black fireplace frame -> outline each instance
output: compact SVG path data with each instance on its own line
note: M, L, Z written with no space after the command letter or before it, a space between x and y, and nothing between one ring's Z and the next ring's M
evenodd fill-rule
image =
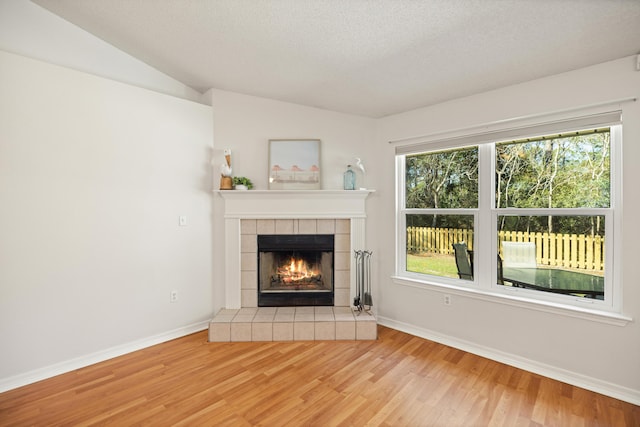
M258 249L256 253L257 259L257 279L258 307L305 306L334 306L335 284L335 236L331 234L311 234L269 235L257 235L257 241ZM306 251L315 250L331 252L332 271L333 273L330 282L330 290L324 291L314 291L308 292L304 291L280 292L275 293L261 292L260 285L261 260L260 253L264 251L277 252L295 251Z

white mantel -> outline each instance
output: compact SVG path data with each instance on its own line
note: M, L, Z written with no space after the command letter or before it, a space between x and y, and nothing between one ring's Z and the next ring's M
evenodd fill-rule
M225 218L362 218L366 217L365 200L374 190L314 190L310 191L300 190L250 190L246 191L228 190L221 190L215 192L225 199Z
M229 309L242 308L241 289L241 219L350 219L350 241L352 249L366 249L365 229L366 225L366 199L374 190L253 190L244 191L232 190L213 191L224 200L225 234L225 307ZM356 295L354 259L352 260L351 272L350 301Z

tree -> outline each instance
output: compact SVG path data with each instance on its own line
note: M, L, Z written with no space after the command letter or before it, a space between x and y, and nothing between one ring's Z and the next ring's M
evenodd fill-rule
M453 150L419 154L406 157L406 207L418 209L439 208L472 208L478 206L478 154L477 147L458 150ZM413 226L450 227L468 226L467 221L459 215L419 215L412 218ZM424 223L429 218L430 223Z
M610 169L610 134L608 129L599 129L594 131L580 132L570 135L560 135L496 145L496 207L531 208L609 207ZM541 221L543 217L528 217L526 223L526 231L531 230L552 232L556 230L581 230L580 233L600 234L601 220L596 216L572 216L556 217L548 215L545 224ZM510 230L525 228L518 217L518 222L509 221ZM506 227L506 217L502 217L501 228Z
M406 160L406 207L411 208L446 208L477 207L477 185L478 181L477 166L478 160L476 147L467 149L445 151L408 156Z

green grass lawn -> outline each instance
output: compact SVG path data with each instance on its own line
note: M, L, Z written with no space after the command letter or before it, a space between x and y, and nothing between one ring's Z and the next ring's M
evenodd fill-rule
M457 269L454 256L452 255L446 255L425 253L423 254L407 254L407 269L408 271L434 275L447 277L458 278Z

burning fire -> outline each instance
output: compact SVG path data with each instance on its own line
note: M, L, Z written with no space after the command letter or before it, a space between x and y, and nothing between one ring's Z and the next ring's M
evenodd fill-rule
M302 259L291 258L289 263L282 266L277 269L277 273L283 282L287 283L299 281L312 278L318 275L317 271L308 266L307 262Z

